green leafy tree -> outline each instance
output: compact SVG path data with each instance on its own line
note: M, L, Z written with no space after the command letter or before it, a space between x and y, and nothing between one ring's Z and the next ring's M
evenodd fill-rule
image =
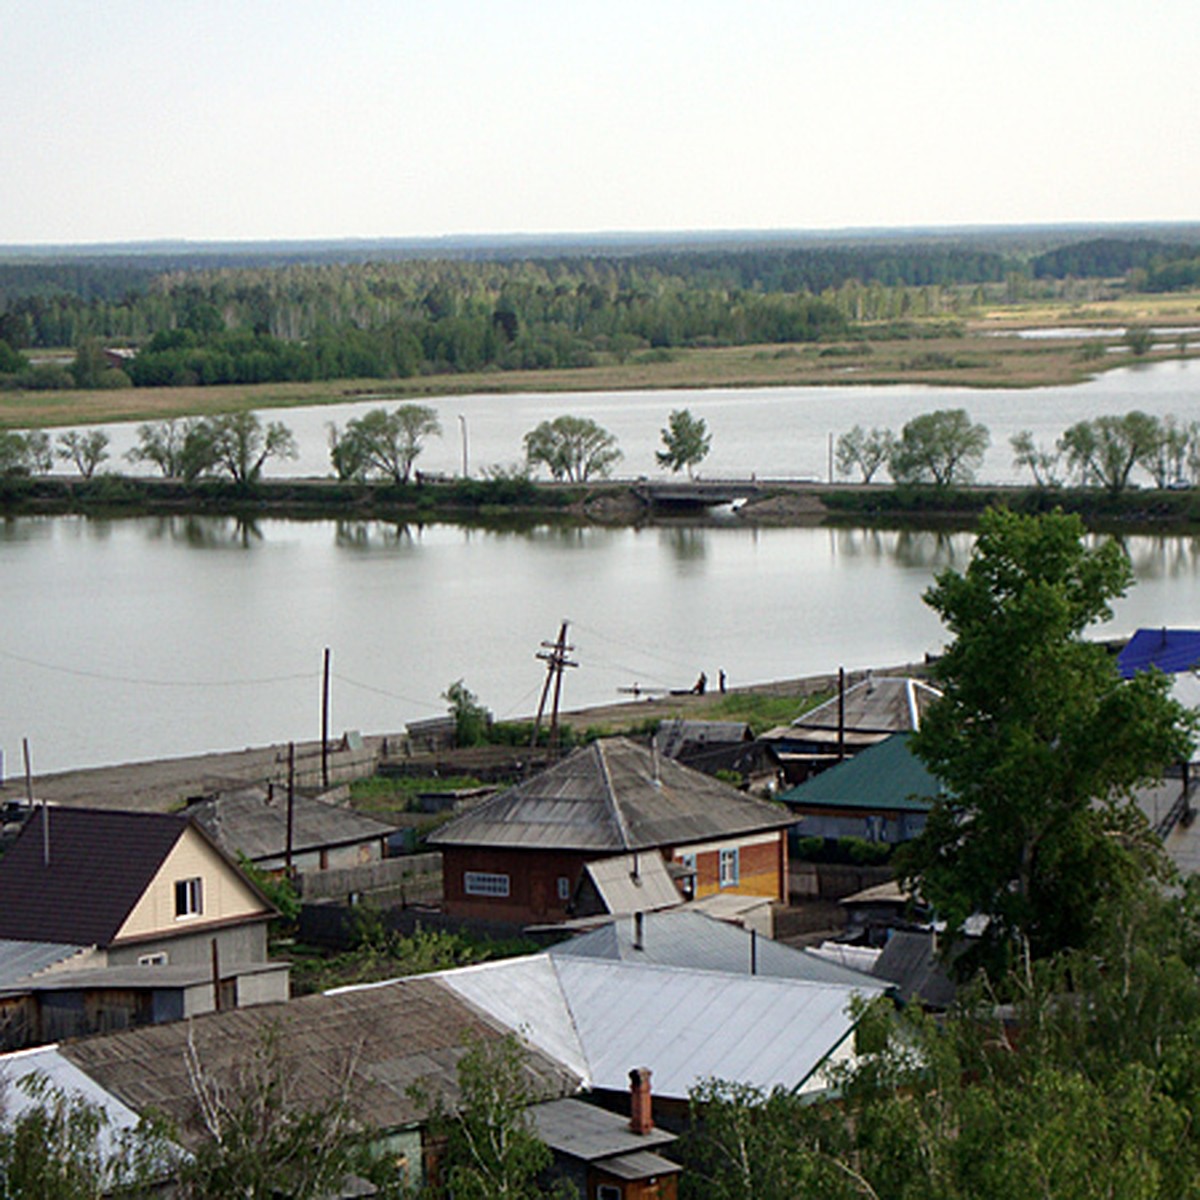
M107 1111L101 1106L55 1087L43 1076L34 1073L16 1084L30 1100L6 1120L4 1086L0 1075L0 1196L5 1200L98 1200L104 1197L146 1197L158 1193L161 1182L170 1177L178 1163L177 1153L159 1122L144 1120L128 1130L114 1129Z
M837 441L835 455L838 473L844 477L859 472L863 484L869 484L877 472L894 454L897 440L891 430L875 427L868 431L856 424L852 429L840 436Z
M28 359L11 346L7 341L0 339L0 375L10 374L14 375L29 369L30 365Z
M686 468L690 478L694 468L708 455L711 445L711 435L703 418L695 418L688 409L670 411L667 427L660 431L665 450L656 452L656 460L660 466L668 468L675 473Z
M1169 415L1160 419L1153 418L1156 427L1154 440L1147 438L1147 444L1138 460L1138 465L1149 474L1160 489L1186 479L1186 467L1190 435L1189 428L1181 424L1175 416Z
M1060 513L1030 518L994 508L983 515L973 556L965 572L944 571L924 596L955 638L932 671L945 696L927 712L912 748L947 790L934 804L924 832L899 855L902 874L955 930L977 912L990 919L977 956L994 972L1002 971L1018 948L1038 957L1089 943L1106 902L1131 894L1161 870L1161 858L1128 794L1190 752L1192 718L1167 695L1167 678L1150 673L1122 682L1106 649L1082 637L1088 627L1111 616L1110 602L1127 590L1133 574L1122 548L1113 540L1089 549L1078 517Z
M124 455L131 463L147 462L158 468L164 477L193 479L211 467L211 444L203 422L195 419L177 420L172 419L161 422L140 424L137 431L138 443Z
M199 460L208 459L211 469L226 473L237 484L247 486L257 482L265 464L270 458L297 458L298 449L291 431L281 422L272 421L264 427L256 413L244 411L233 414L217 416L200 422L195 438L193 450Z
M986 426L972 423L966 411L961 408L922 414L905 424L889 458L889 470L897 483L930 482L940 487L970 482L990 442L990 437Z
M1143 326L1131 326L1126 329L1124 337L1125 344L1133 355L1140 357L1148 353L1153 348L1153 333L1150 328Z
M1032 433L1023 429L1009 439L1014 453L1013 462L1014 467L1026 467L1031 471L1035 486L1041 488L1060 487L1062 482L1056 471L1062 455L1060 448L1051 451L1040 448L1035 442Z
M94 475L97 469L108 457L109 435L102 430L95 429L84 432L73 430L59 436L56 454L61 460L73 462L82 477L89 479Z
M1133 468L1141 459L1154 454L1160 442L1160 428L1157 419L1143 412L1135 410L1122 416L1108 415L1075 423L1064 432L1060 443L1070 467L1076 471L1082 484L1095 482L1115 495L1127 488Z
M48 473L53 464L49 438L45 431L26 431L0 430L0 476L25 476Z
M466 687L464 680L460 679L451 684L441 698L448 702L450 716L454 719L457 745L461 747L479 745L485 743L491 722L491 714L479 701L477 696Z
M526 460L531 466L544 465L556 481L582 483L593 477L606 477L623 455L617 444L615 436L589 418L565 415L542 423L524 436Z
M538 1178L552 1163L552 1153L535 1132L526 1110L535 1098L525 1067L525 1055L519 1042L511 1035L497 1042L479 1042L469 1048L458 1064L459 1105L452 1115L432 1105L419 1087L415 1091L419 1101L431 1108L431 1126L446 1142L439 1172L443 1186L434 1193L458 1200L535 1200L548 1194L539 1186ZM550 1194L566 1197L574 1193L558 1188Z
M187 1050L189 1075L198 1120L205 1136L179 1170L180 1193L191 1200L224 1200L230 1196L251 1200L311 1200L345 1193L342 1186L353 1176L377 1181L383 1189L375 1194L397 1195L395 1179L388 1180L387 1163L371 1146L371 1127L358 1114L351 1091L349 1063L339 1079L336 1064L331 1064L334 1086L319 1100L294 1095L281 1026L269 1027L255 1046L246 1048L244 1060L234 1072L216 1073L208 1067L190 1041Z
M340 479L364 479L373 475L382 476L397 484L404 484L409 481L413 465L428 437L441 435L442 431L436 412L431 407L418 404L405 404L390 412L381 408L371 410L362 417L350 419L344 432L330 426L330 454L335 471Z

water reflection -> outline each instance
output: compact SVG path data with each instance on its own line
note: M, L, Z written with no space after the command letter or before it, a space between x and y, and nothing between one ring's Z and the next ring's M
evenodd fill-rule
M406 522L391 522L368 520L338 520L335 524L335 543L338 548L365 551L378 547L391 549L401 545L412 546L415 540L412 527Z
M247 517L213 517L189 515L150 518L146 520L146 537L152 541L165 541L198 549L224 549L233 548L248 549L265 539L257 519Z
M670 550L675 561L679 563L697 563L706 559L708 548L707 530L701 527L671 527L661 531L659 541Z
M829 531L831 556L865 560L890 561L907 569L937 572L950 567L962 569L968 560L974 540L971 534L942 530L884 530L865 528L837 528Z
M1118 538L1130 559L1135 575L1138 579L1176 579L1196 575L1200 564L1200 538L1177 536L1138 536Z

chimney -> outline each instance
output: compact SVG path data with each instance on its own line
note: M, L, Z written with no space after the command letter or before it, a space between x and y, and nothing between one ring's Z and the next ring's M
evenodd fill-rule
M644 950L644 914L641 910L634 913L634 926L633 949L639 951Z
M631 1111L630 1128L633 1133L643 1135L650 1133L653 1129L651 1083L651 1070L643 1067L629 1071L631 1098Z

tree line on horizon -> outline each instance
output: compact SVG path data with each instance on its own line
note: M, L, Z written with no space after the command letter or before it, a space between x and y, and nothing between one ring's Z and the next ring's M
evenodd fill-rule
M801 342L848 335L859 322L900 322L917 317L954 318L983 303L1001 303L1067 286L1070 281L1119 278L1149 291L1192 286L1200 279L1200 247L1150 239L1100 238L1024 257L971 243L906 242L802 248L664 249L621 255L564 255L533 259L442 259L212 267L199 255L195 267L155 271L135 256L101 259L0 262L0 374L26 388L84 386L57 366L34 367L20 357L21 351L80 346L93 339L140 349L126 372L134 385L160 386L362 377L405 377L425 372L570 367L701 346Z

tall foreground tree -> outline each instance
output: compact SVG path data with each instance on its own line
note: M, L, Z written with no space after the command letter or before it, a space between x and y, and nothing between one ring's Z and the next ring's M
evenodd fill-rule
M972 913L985 914L990 920L979 957L993 970L1002 970L1017 949L1041 956L1089 943L1105 901L1137 890L1152 874L1162 859L1128 795L1190 751L1193 721L1169 696L1165 676L1146 674L1122 682L1106 649L1082 636L1090 625L1111 616L1110 602L1125 593L1133 578L1127 557L1115 541L1088 548L1080 520L1074 515L1020 516L999 508L984 513L973 557L965 572L944 571L924 597L955 638L932 671L945 697L930 709L912 743L914 751L946 786L947 794L935 803L924 832L902 855L902 872L956 931Z

